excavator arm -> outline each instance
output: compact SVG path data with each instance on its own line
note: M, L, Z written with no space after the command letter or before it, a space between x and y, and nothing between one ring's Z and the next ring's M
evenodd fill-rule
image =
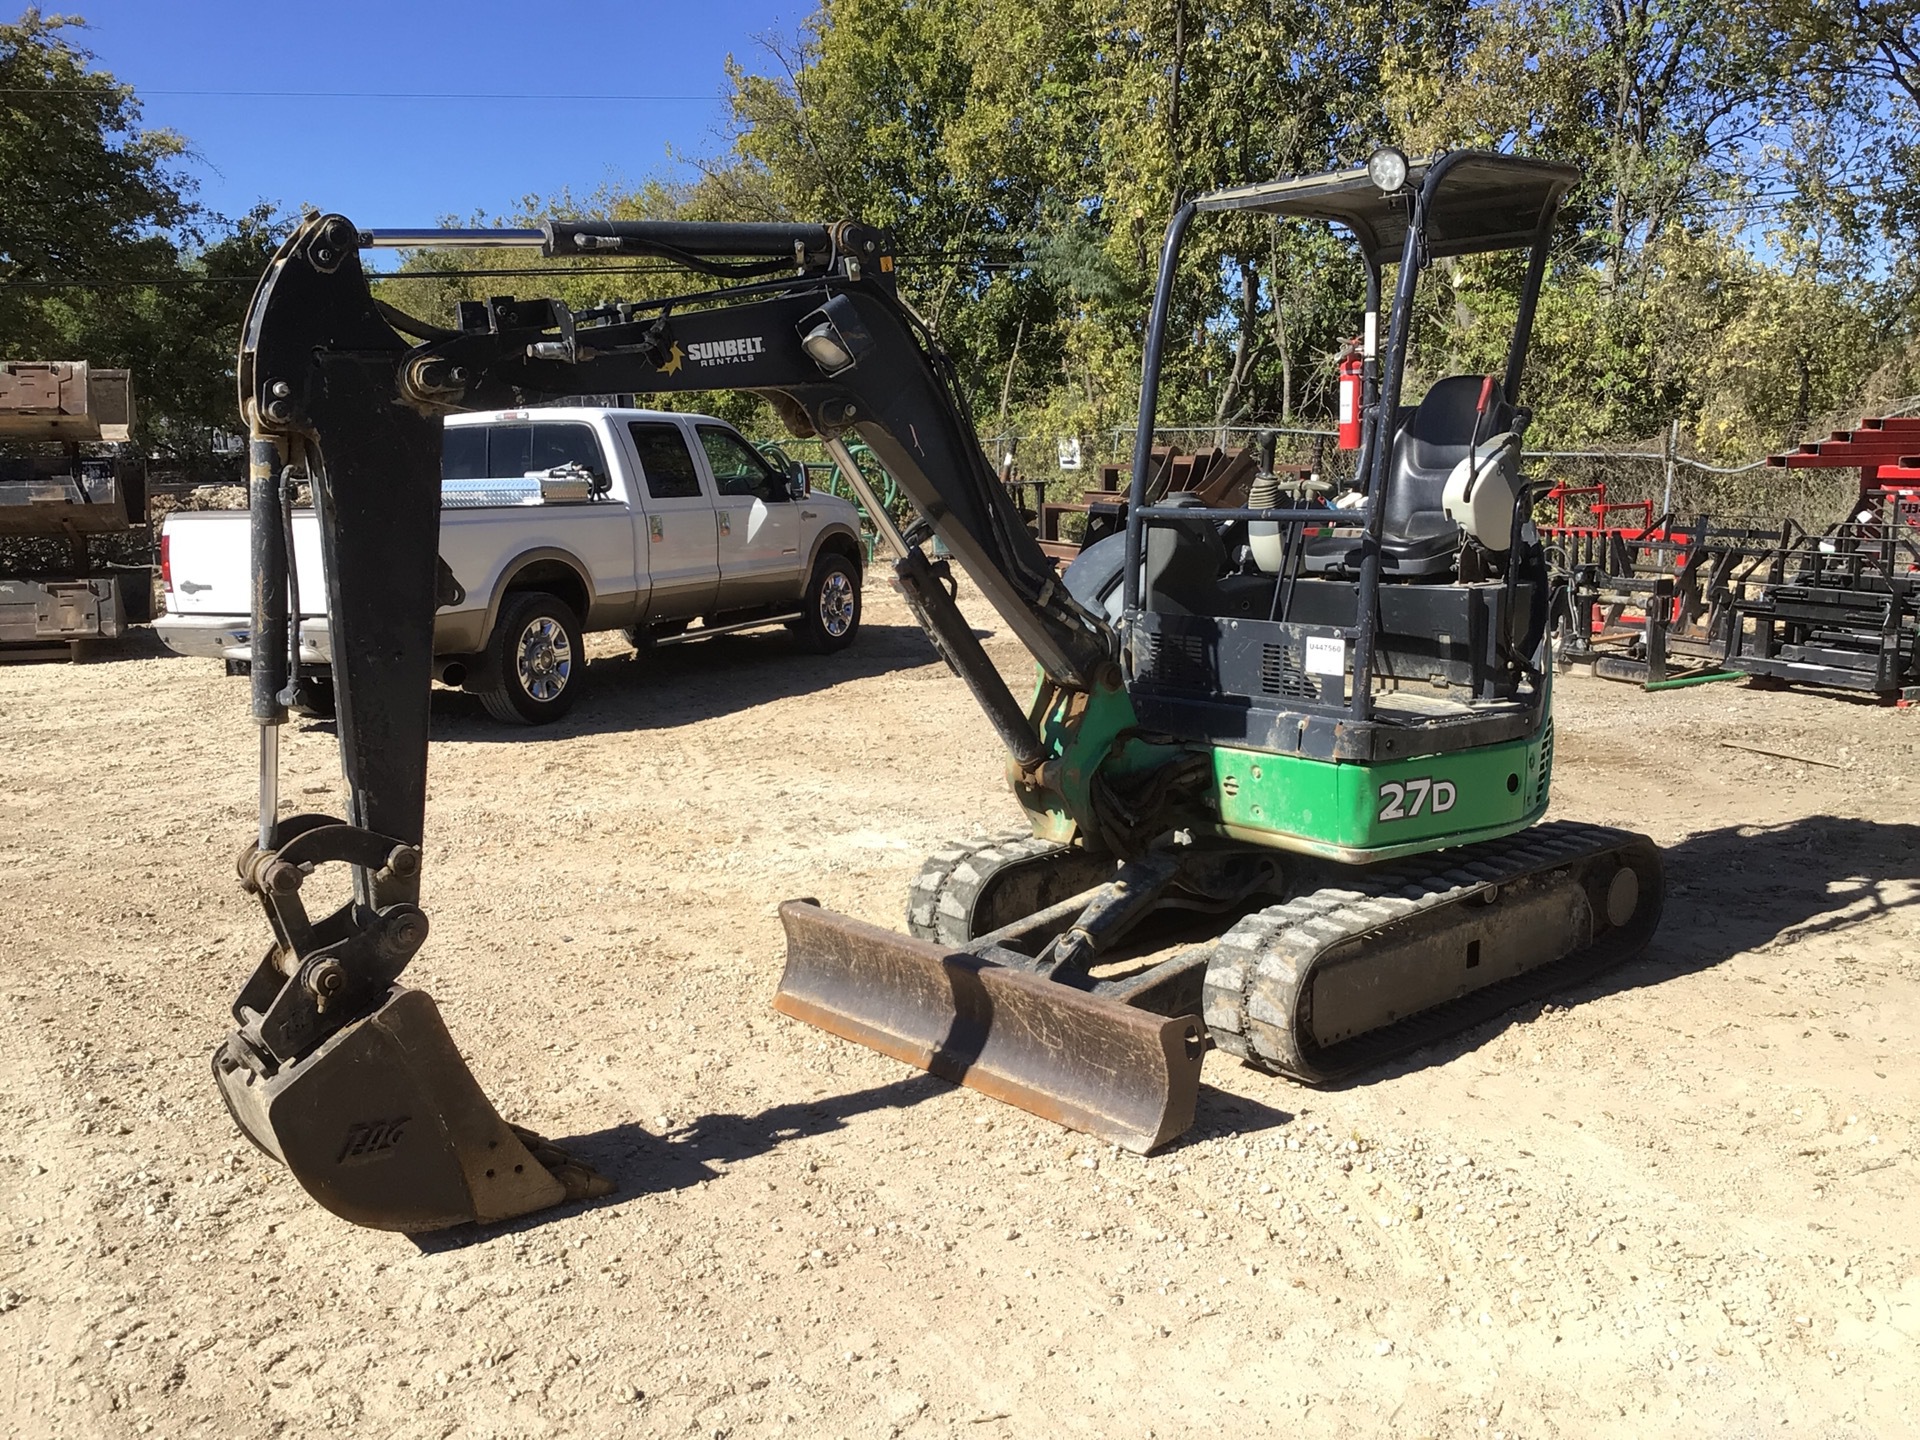
M895 291L886 237L858 225L697 225L657 222L555 222L533 232L361 232L343 216L309 217L278 251L250 306L239 361L240 404L249 428L254 581L252 713L261 733L259 834L238 862L242 882L264 907L275 938L234 1006L236 1027L214 1055L215 1078L239 1126L331 1210L359 1224L412 1231L504 1218L609 1189L588 1167L493 1112L425 994L397 982L429 930L420 900L434 611L459 589L437 555L442 415L589 393L738 389L764 395L796 434L820 436L857 486L845 437L864 439L912 501L920 519L903 535L876 503L868 507L894 555L894 580L938 650L976 696L1008 750L1016 794L1051 838L1093 846L1137 820L1096 777L1130 726L1113 627L1070 597L988 467L939 347ZM545 254L656 255L721 282L702 293L576 311L554 299L463 301L451 331L408 318L375 299L359 257L363 244L382 242L536 244ZM1097 1076L1084 1103L1054 1107L1083 1128L1155 1135L1167 1125L1164 1089L1183 1090L1189 1116L1200 1048L1194 1024L1089 1001L1080 1020L1062 1020L1062 988L1030 975L979 974L979 962L902 939L902 963L951 996L971 994L1003 1023L1032 1003L1037 1042L1061 1022L1098 1029L1096 1051L1174 1078L1129 1101L1143 1114L1115 1123L1111 1076ZM279 814L276 739L292 695L296 603L289 549L293 488L310 483L321 529L347 817ZM1015 699L956 606L944 567L921 548L937 536L1040 666L1044 683L1031 707ZM1005 1070L949 1032L880 1046L940 1072L1018 1099L1021 1069L1055 1063L1044 1042L1013 1055ZM817 979L870 937L815 910L787 920ZM353 899L326 917L309 917L300 898L308 876L325 863L349 867ZM782 1008L826 1024L835 1005L794 978L792 960Z

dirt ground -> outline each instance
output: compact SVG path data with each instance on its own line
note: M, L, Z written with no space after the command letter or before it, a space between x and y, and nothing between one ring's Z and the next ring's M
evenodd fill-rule
M951 835L1017 824L989 730L889 593L874 585L861 643L820 662L774 631L638 659L600 640L580 709L546 733L496 728L466 695L436 695L425 903L435 930L409 979L432 992L501 1113L564 1140L619 1181L617 1196L499 1228L414 1241L337 1222L233 1130L207 1073L233 995L268 936L230 871L253 818L253 742L242 683L142 644L121 660L0 669L0 1116L0 1426L18 1436L1020 1436L1887 1436L1920 1433L1920 1197L1914 1157L1920 1098L1920 713L1721 684L1655 695L1577 678L1560 687L1555 814L1647 829L1667 848L1673 897L1651 950L1616 974L1333 1091L1309 1091L1210 1056L1195 1130L1151 1159L1118 1152L772 1014L783 949L774 902L798 894L894 927L923 854ZM312 723L289 733L284 787L304 809L337 803L334 737ZM1028 673L1004 629L987 643L1012 674ZM1829 761L1833 769L1727 748L1726 740Z

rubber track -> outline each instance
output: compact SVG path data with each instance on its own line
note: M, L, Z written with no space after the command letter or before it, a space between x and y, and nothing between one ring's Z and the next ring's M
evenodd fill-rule
M1311 983L1315 963L1345 943L1411 916L1459 903L1487 888L1651 844L1644 837L1622 830L1558 822L1533 827L1515 836L1385 866L1246 916L1211 945L1203 992L1203 1016L1217 1046L1257 1067L1311 1083L1329 1081L1472 1027L1532 998L1581 982L1628 958L1644 946L1653 925L1640 920L1650 905L1656 922L1662 895L1657 876L1632 924L1603 933L1593 946L1323 1050L1294 1028L1302 990Z
M1010 832L984 839L954 842L931 855L910 887L907 917L909 932L918 938L960 948L975 939L968 929L976 898L993 875L1007 865L1035 860L1054 852L1065 852L1069 847L1037 839L1025 832Z

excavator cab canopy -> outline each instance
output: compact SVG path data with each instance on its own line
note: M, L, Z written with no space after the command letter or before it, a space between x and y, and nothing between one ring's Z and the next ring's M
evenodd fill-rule
M1449 157L1443 181L1428 198L1423 228L1428 256L1454 256L1526 247L1550 228L1562 197L1581 175L1572 165L1485 152L1465 152ZM1405 182L1393 192L1383 192L1365 167L1221 190L1199 198L1193 203L1199 212L1243 210L1336 223L1353 232L1371 265L1394 263L1402 257L1417 198L1438 158L1406 162Z
M1540 654L1550 590L1538 547L1527 531L1526 485L1517 470L1528 414L1521 400L1521 379L1560 204L1581 173L1571 165L1482 151L1457 151L1413 161L1389 147L1358 167L1218 191L1182 205L1168 227L1147 336L1119 606L1135 711L1147 728L1253 752L1372 764L1511 744L1540 733L1548 690ZM1335 224L1355 236L1367 284L1354 390L1342 396L1360 430L1349 483L1356 503L1332 513L1321 500L1282 504L1274 487L1236 506L1152 492L1150 471L1163 360L1178 340L1170 328L1182 243L1196 216L1244 212ZM1440 375L1418 396L1403 400L1419 279L1438 258L1514 250L1525 255L1504 366L1495 374ZM1545 792L1498 822L1509 827L1532 820ZM1289 834L1269 843L1318 844ZM1516 771L1511 796L1528 794Z

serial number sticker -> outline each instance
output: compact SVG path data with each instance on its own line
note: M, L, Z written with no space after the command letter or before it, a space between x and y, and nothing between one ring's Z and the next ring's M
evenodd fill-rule
M1312 674L1332 676L1344 675L1346 668L1346 642L1338 637L1308 636L1305 645L1305 671Z
M1443 813L1452 809L1457 801L1457 790L1452 782L1424 777L1411 779L1404 783L1390 782L1381 785L1379 791L1381 807L1377 818L1383 822L1414 818L1425 809L1431 813Z

